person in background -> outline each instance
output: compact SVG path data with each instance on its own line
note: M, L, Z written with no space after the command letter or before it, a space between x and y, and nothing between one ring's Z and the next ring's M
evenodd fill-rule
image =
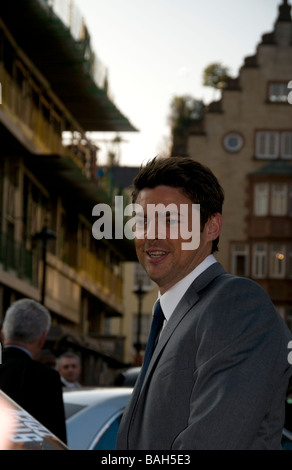
M150 334L142 370L120 424L116 449L121 450L259 450L280 449L285 410L285 397L292 368L288 360L288 344L291 339L291 333L264 290L252 280L228 274L215 257L222 225L223 191L216 177L208 168L189 158L171 157L152 160L142 167L134 182L133 199L136 215L135 245L138 258L151 279L157 283L159 290L153 321L160 316L162 325L153 354L148 353L152 330ZM200 235L197 245L186 242L197 231ZM192 206L200 204L198 221L193 225L197 218ZM160 218L165 221L164 231L159 225ZM147 369L147 357L151 358Z
M45 343L51 322L51 315L44 306L32 299L24 298L13 303L8 309L4 318L1 335L3 345L2 358L2 364L0 364L0 389L35 418L58 438L66 444L66 432L64 406L62 395L62 387L59 374L54 370L37 361L39 354Z
M56 357L53 352L48 349L42 349L39 354L37 358L38 361L47 366L51 368L56 369L56 365L57 361L56 362Z
M57 364L56 368L60 375L62 384L64 387L73 388L78 388L82 385L78 382L81 372L81 363L80 359L78 355L72 352L66 352L60 356L57 360Z

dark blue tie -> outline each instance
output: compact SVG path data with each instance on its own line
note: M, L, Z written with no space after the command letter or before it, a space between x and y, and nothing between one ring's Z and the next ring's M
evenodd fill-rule
M151 328L146 348L141 374L140 382L140 386L142 386L143 381L153 353L157 340L157 338L160 332L165 318L162 309L160 305L160 301L158 300L155 307L153 317Z

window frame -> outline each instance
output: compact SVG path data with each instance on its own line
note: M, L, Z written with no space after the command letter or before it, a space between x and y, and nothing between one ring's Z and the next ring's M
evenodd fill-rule
M280 141L280 158L290 160L288 159L292 159L292 131L290 131L286 130L288 131L283 131L281 132ZM289 152L291 153L284 153L284 149L286 145L284 142L285 137L289 139L289 141L288 146L290 147Z
M267 94L268 102L274 104L283 104L288 103L289 86L287 82L288 81L272 81L268 83L267 92ZM279 90L281 91L272 93L272 87L281 89ZM274 99L271 97L275 97Z
M249 244L245 242L233 242L231 246L231 270L232 274L239 276L248 277L249 273ZM242 257L244 261L243 272L244 273L240 273L238 267L238 261L237 261L239 257Z
M267 278L268 266L268 248L267 243L263 242L258 242L253 244L252 251L252 276L257 279L262 279ZM260 246L264 246L264 250L258 250L256 249ZM260 268L258 271L257 267L257 264L261 264ZM259 263L256 262L258 261Z
M255 158L261 160L261 159L274 160L280 159L283 160L292 160L292 131L289 129L276 130L270 129L259 129L255 131ZM286 146L288 146L288 152L284 151ZM285 143L285 139L287 139L289 143ZM272 139L275 139L273 144ZM271 145L272 147L272 152L271 149Z
M288 214L288 195L289 191L288 184L283 182L272 182L270 186L270 215L275 216L287 216ZM282 186L282 191L276 191L276 186ZM280 206L284 206L283 207L281 211Z
M286 268L287 260L286 245L283 243L276 242L270 244L269 249L269 274L270 278L278 279L282 279L286 277ZM282 269L278 269L277 266L281 268Z
M263 217L268 215L269 213L270 190L270 184L267 182L258 182L254 184L254 190L253 195L254 193L253 208L253 212L255 216ZM260 187L260 186L264 188L265 191L261 192ZM261 207L259 207L264 205L266 207L262 208Z

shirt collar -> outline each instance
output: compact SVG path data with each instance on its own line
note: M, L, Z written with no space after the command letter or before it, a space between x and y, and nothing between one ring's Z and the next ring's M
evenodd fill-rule
M65 387L66 386L68 388L79 388L80 386L81 385L77 382L71 382L67 381L64 377L61 377L61 381Z
M5 349L8 348L15 348L20 350L24 352L30 356L32 359L32 355L30 351L24 347L18 345L10 344L9 345L5 345Z
M196 278L204 271L210 266L217 261L215 257L211 254L204 259L196 268L162 295L159 292L159 297L162 309L165 317L168 322L175 308L189 287Z

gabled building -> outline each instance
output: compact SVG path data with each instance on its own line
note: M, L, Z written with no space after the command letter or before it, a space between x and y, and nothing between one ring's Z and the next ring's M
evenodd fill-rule
M220 100L212 103L206 108L202 121L189 132L187 140L187 154L210 167L214 172L225 190L224 221L218 258L228 270L236 274L248 276L260 283L267 291L281 314L292 329L292 131L292 107L289 93L292 86L292 32L291 5L285 0L280 4L273 31L263 35L254 55L246 57L237 77L229 80L222 92Z
M87 131L134 132L135 128L114 104L109 96L106 70L92 51L88 32L80 16L73 34L70 24L65 24L55 12L49 0L21 0L12 0L0 3L0 71L1 93L0 118L0 321L11 302L22 297L29 297L42 302L52 312L53 324L47 345L57 355L70 348L81 353L83 359L84 383L108 383L112 370L122 365L124 337L111 334L110 319L123 315L123 262L136 259L132 243L126 240L96 239L92 236L92 208L99 203L112 203L99 187L97 168L98 149L87 137Z

